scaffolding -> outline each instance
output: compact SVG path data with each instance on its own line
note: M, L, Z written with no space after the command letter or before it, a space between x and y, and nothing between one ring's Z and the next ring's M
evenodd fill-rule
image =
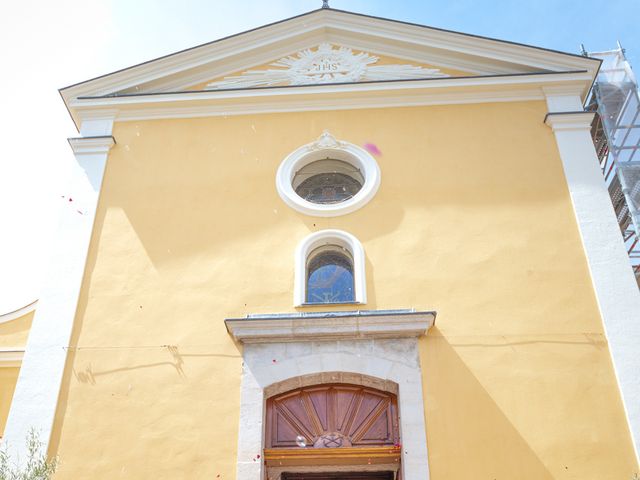
M637 83L630 65L625 58L624 49L618 44L618 49L601 52L586 52L583 46L583 55L604 60L587 103L587 110L596 112L592 126L591 133L596 150L634 273L640 287L640 100Z

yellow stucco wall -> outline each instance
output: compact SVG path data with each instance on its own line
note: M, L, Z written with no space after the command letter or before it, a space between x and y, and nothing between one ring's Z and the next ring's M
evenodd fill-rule
M35 311L32 311L12 320L0 324L0 349L10 350L13 349L23 349L27 343L27 339ZM0 436L3 434L9 412L11 406L11 402L18 378L19 367L2 367L0 364Z
M547 109L542 102L467 105L262 115L120 123L113 130L118 143L110 154L89 257L51 449L63 460L57 479L172 478L235 478L241 352L226 333L223 318L255 313L292 311L293 250L308 233L325 228L341 228L361 239L367 255L368 309L411 308L438 311L437 326L420 343L431 480L478 479L628 479L637 467L553 134L542 122ZM365 208L341 218L314 218L298 214L283 203L275 190L275 172L283 157L298 147L315 139L325 129L352 143L374 142L384 154L378 159L383 179L377 195Z
M0 436L3 435L16 383L19 371L18 367L12 368L2 367L0 370Z
M18 318L0 324L0 348L18 347L23 348L26 344L28 335L35 311L32 311Z
M0 324L0 349L24 349L35 311L32 311L17 318ZM0 436L3 434L13 395L19 371L19 367L4 367L0 366Z

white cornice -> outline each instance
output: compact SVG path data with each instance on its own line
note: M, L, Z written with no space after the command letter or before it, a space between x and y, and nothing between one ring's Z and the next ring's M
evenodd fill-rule
M117 121L135 121L170 118L190 118L216 116L249 115L254 114L311 111L323 111L395 107L496 102L543 100L544 97L539 90L531 89L514 92L490 92L480 93L458 92L445 95L426 95L406 96L400 99L393 97L381 97L371 98L366 102L356 99L343 99L328 101L324 99L297 99L297 101L280 102L276 101L262 104L208 105L179 106L175 105L140 108L123 109L118 116Z
M505 74L520 73L535 70L512 66L495 62L488 63L485 59L454 55L445 50L433 48L427 49L418 45L399 44L383 41L379 38L367 37L347 32L332 33L330 29L326 41L347 46L355 50L360 50L379 55L394 57L400 59L432 65L436 65L441 68L447 68L477 75Z
M116 144L114 136L107 136L77 137L67 139L73 151L76 155L81 154L87 154L106 153Z
M8 348L0 348L0 368L16 367L20 367L25 352L24 348L14 347Z
M415 44L469 56L495 60L500 62L526 66L534 69L555 71L573 69L585 69L595 74L600 62L584 57L520 44L434 28L356 15L338 15L331 17L326 26L360 33L372 35L395 42L404 42L410 44Z
M519 65L515 66L496 62L488 62L487 59L454 55L449 51L417 45L391 43L378 37L366 36L332 28L325 28L306 33L305 37L289 39L286 43L279 42L269 45L269 48L256 48L216 63L207 62L174 78L162 78L141 86L139 90L161 92L182 90L216 78L220 78L270 62L280 57L294 54L303 49L316 47L320 43L325 42L378 55L392 57L403 60L468 72L475 75L508 74L532 72L538 70Z
M312 85L245 89L212 90L192 92L184 92L96 97L82 97L71 102L70 106L74 108L105 106L120 107L124 105L163 102L220 100L244 98L256 98L327 94L335 95L364 92L385 92L393 91L410 92L420 90L443 90L455 88L478 87L509 87L516 88L520 85L532 85L540 87L558 83L566 84L573 83L573 91L579 91L585 82L591 78L587 72L577 72L566 72L514 75L502 75L478 77L453 77L418 80L379 82L365 82L341 84Z
M240 71L233 75L207 83L205 90L221 90L235 88L248 88L282 86L299 86L315 84L333 84L349 82L390 81L451 77L439 69L402 63L386 64L378 64L380 58L367 52L356 52L343 45L336 46L328 42L322 42L317 47L305 49L271 62L268 68Z
M274 46L266 50L256 50L236 58L227 60L215 65L207 64L175 78L166 78L145 84L141 89L149 91L165 92L187 90L191 87L216 78L221 78L235 73L239 71L253 68L270 62L276 58L293 54L304 49L314 47L323 42L344 46L356 50L364 51L376 55L392 57L406 61L438 66L444 68L459 70L477 75L521 73L522 69L509 68L496 65L488 66L485 62L456 60L445 52L425 52L417 48L411 49L406 46L398 46L370 39L366 39L356 36L347 36L344 32L336 33L324 30L298 41Z
M429 328L435 323L435 312L391 313L387 314L358 312L354 312L353 315L342 312L335 314L328 312L322 315L316 314L308 316L291 316L275 315L270 317L258 318L226 319L225 323L228 331L235 340L244 343L261 343L317 341L357 339L418 337L426 334Z
M597 71L599 62L587 58L506 42L432 28L365 16L329 9L323 9L187 50L60 90L74 118L78 121L75 100L79 96L104 95L125 91L145 91L148 87L155 91L164 91L213 78L217 74L223 75L242 68L243 60L248 62L250 67L304 45L308 46L319 41L338 41L342 38L353 48L371 48L374 53L383 53L426 63L435 63L439 66L480 73L512 73L516 72L586 70L588 79L584 80L583 96Z
M310 35L314 29L307 27L304 17L296 17L287 21L274 24L222 39L179 52L112 73L84 82L61 89L62 94L66 101L71 98L86 95L104 95L129 88L191 69L205 64L222 61L231 56L243 55L248 52L258 50L278 42L290 40L294 37L304 37Z
M216 62L208 61L177 76L160 78L143 86L143 90L163 92L186 90L195 85L233 74L241 70L253 68L272 61L277 58L293 54L303 49L315 46L325 40L326 36L323 31L308 32L302 38L292 38L285 42L280 42L276 44L261 45L223 58Z
M595 113L596 112L551 112L546 115L545 119L545 123L552 128L553 131L570 130L577 130L590 129Z
M563 85L574 90L576 95L580 94L588 83L589 74L577 72L552 74L455 78L398 82L381 82L334 85L193 92L77 99L71 104L81 119L91 118L104 109L116 113L115 121L265 113L280 112L394 107L470 103L539 100L545 99L542 87L552 85Z
M13 311L4 314L0 314L0 324L8 322L19 318L35 310L36 306L37 306L38 300L36 300L31 303L23 307Z
M216 78L220 78L270 62L280 57L294 54L301 50L314 47L323 42L327 42L356 50L361 50L372 54L392 57L402 60L426 64L468 72L475 75L508 74L533 72L535 69L492 62L488 63L486 59L456 56L447 51L438 49L426 49L418 45L394 44L375 38L333 29L319 29L299 38L292 38L284 43L280 41L266 46L255 47L241 54L222 58L217 62L208 61L196 66L178 75L160 78L156 80L118 91L134 92L165 92L187 90L191 87Z

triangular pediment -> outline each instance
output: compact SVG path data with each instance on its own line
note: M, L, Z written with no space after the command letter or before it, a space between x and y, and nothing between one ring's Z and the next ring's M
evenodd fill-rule
M299 55L307 50L315 51L322 44L348 48L357 53L363 53L380 58L378 66L388 64L421 66L425 68L434 68L451 75L477 75L518 74L550 71L585 70L597 70L598 61L580 56L466 34L331 9L322 9L199 46L66 88L62 92L74 92L79 96L108 95L125 91L142 93L179 91L229 76L238 75L250 69L262 70L286 57Z
M313 47L303 49L283 57L276 58L269 62L246 69L239 70L227 75L210 79L199 84L186 87L191 91L282 86L293 86L402 80L456 77L473 75L472 73L448 68L440 68L436 65L354 49L344 45L322 43Z
M473 77L582 72L592 79L597 72L599 61L581 56L429 27L330 9L321 9L169 55L62 89L61 93L75 119L74 106L85 99L197 91L334 84L419 80L458 77Z

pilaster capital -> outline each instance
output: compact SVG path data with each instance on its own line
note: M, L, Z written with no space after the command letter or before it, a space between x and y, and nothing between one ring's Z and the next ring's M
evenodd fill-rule
M68 138L68 141L75 155L90 154L98 154L102 153L105 154L117 143L114 137L110 135L106 135L104 136L99 136L77 137Z
M546 114L544 121L545 124L551 127L554 132L558 131L579 130L589 130L596 112L574 111L572 112L550 112Z

